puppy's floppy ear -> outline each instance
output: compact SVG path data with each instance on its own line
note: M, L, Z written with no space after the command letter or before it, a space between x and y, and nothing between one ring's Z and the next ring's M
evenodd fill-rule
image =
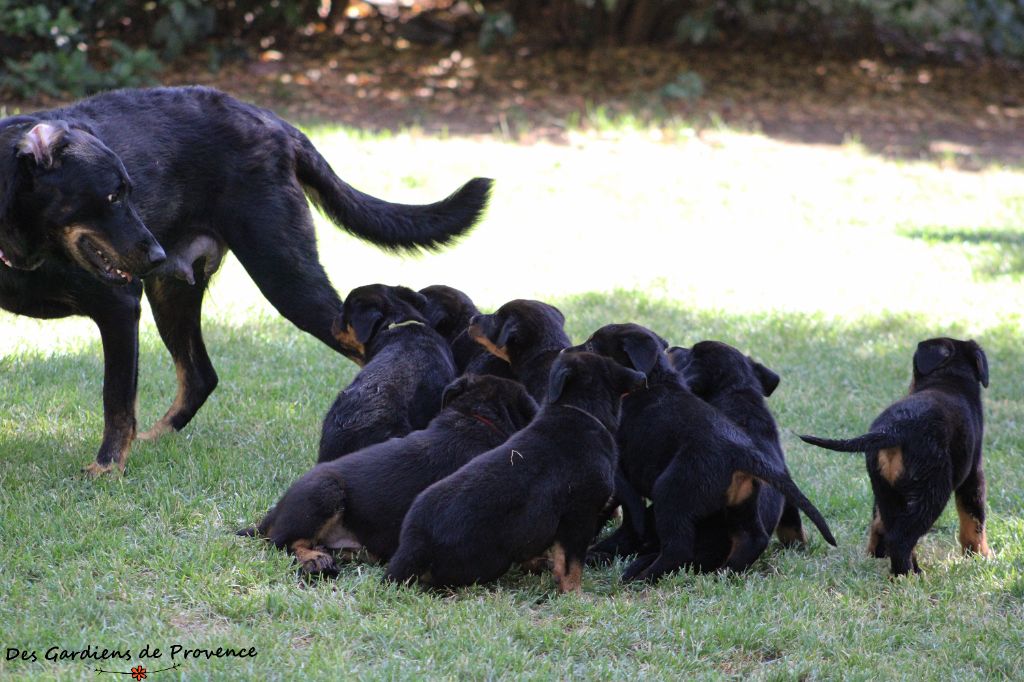
M410 289L404 286L396 286L393 289L397 297L415 308L422 313L428 305L428 299L422 294L416 291Z
M660 339L644 334L630 334L622 338L622 347L623 351L629 359L634 369L647 374L652 370L657 363L660 354L664 351L667 344Z
M678 373L682 373L684 369L689 363L692 355L690 349L682 347L675 346L667 349L666 353L674 370Z
M372 309L355 311L351 317L350 322L355 333L357 341L361 344L366 344L369 339L376 333L384 318L384 314L379 310Z
M568 380L573 376L574 372L572 364L565 362L557 362L549 375L549 382L547 400L552 403L556 401L561 395Z
M447 407L450 403L464 393L474 382L474 378L468 375L459 377L444 388L441 401L442 405L442 409Z
M974 367L976 376L983 387L988 388L989 384L989 371L987 357L981 346L971 339L968 343L973 353Z
M615 388L622 393L628 393L647 386L647 375L643 372L634 370L615 364L613 367L613 379L615 382Z
M30 156L40 168L49 168L53 167L56 154L69 130L66 123L59 121L39 122L19 139L17 147L19 156Z
M776 373L763 365L753 360L748 357L754 372L761 384L763 391L763 396L770 397L780 382L780 376Z
M913 365L916 372L924 377L946 363L953 356L953 349L951 343L946 339L930 339L919 343L913 358Z
M499 348L506 348L508 343L516 338L519 329L519 325L516 319L510 317L505 320L502 326L495 341L495 345Z

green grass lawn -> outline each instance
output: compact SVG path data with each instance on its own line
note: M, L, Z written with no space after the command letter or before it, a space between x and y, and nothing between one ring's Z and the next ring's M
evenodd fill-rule
M0 313L0 645L38 653L39 663L0 660L0 678L95 678L94 667L127 673L142 646L160 647L163 657L140 662L151 671L183 663L151 678L347 679L352 678L726 678L971 679L1024 677L1024 350L1024 171L1010 167L968 173L933 164L888 161L858 149L795 146L726 131L656 143L643 131L526 147L485 140L372 137L314 128L312 137L342 176L365 191L395 201L432 202L475 174L498 179L490 213L474 233L448 252L420 258L391 258L321 223L321 259L341 293L363 283L448 284L464 289L486 310L515 297L541 298L561 307L576 342L604 323L635 320L677 344L720 338L747 351L783 376L770 404L779 422L794 477L829 520L840 546L830 549L812 529L806 551L782 551L775 541L747 575L673 576L650 588L620 585L621 565L585 572L582 594L558 596L549 577L511 573L496 584L439 596L381 585L377 566L349 565L337 581L302 585L287 556L229 532L256 519L315 458L321 420L336 392L354 376L356 367L284 322L261 297L234 259L229 258L206 300L206 339L222 384L183 433L134 446L125 477L88 481L77 470L94 456L101 432L102 361L98 335L88 319L42 322ZM802 444L794 434L855 435L908 387L912 352L918 340L939 335L975 338L988 351L992 384L986 396L991 561L960 557L952 505L918 547L924 575L891 582L887 564L862 554L872 500L861 456L826 452ZM147 311L143 314L139 414L144 428L164 413L174 394L174 370ZM132 660L46 662L46 649L86 647L131 650ZM256 658L204 660L169 658L171 646L257 648Z

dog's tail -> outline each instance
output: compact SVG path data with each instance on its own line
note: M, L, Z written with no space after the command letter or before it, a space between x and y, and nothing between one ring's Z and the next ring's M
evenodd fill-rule
M492 180L485 178L474 178L444 200L432 204L418 205L391 203L360 192L339 178L324 158L301 132L291 129L296 155L296 174L313 203L333 221L354 235L386 250L401 251L434 250L448 244L471 229L480 218L489 200Z
M767 462L744 451L743 459L748 460L738 468L767 483L783 494L786 499L800 509L816 526L824 539L832 546L836 546L836 541L826 521L819 511L802 492L792 479L789 473L785 468L779 469Z
M851 439L827 439L809 435L800 435L801 440L812 445L826 449L842 452L865 452L869 450L874 450L899 446L903 440L899 433L889 432L871 432Z
M243 537L252 537L267 538L269 530L272 526L277 515L277 505L270 508L259 523L242 528L234 532L235 535Z

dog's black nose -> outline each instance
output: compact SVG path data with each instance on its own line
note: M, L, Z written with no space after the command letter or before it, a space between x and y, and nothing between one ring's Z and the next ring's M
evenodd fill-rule
M147 255L148 260L151 267L155 267L166 260L166 254L164 249L160 245L154 241L152 245L149 249Z

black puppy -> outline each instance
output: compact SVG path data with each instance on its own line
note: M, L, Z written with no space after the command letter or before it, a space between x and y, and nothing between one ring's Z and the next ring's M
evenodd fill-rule
M892 575L920 572L914 549L919 539L933 526L954 491L959 519L959 541L964 552L992 557L985 530L985 479L982 464L983 416L980 385L988 388L989 376L986 354L976 342L937 338L920 342L913 358L913 378L909 394L884 410L872 423L868 434L847 440L833 440L801 435L804 441L824 448L846 452L864 452L875 501L867 548L869 555L890 558Z
M485 374L513 378L508 362L493 355L469 336L468 328L472 317L481 314L469 296L457 289L444 285L432 285L418 291L426 298L426 305L423 312L429 324L437 330L449 343L458 374Z
M476 178L443 202L422 206L391 204L359 192L339 179L303 134L270 112L204 87L110 91L67 107L0 120L0 307L18 314L47 318L86 315L97 323L104 348L104 436L95 461L87 469L93 475L124 466L136 429L138 326L143 279L158 329L175 362L179 389L170 410L142 438L184 428L218 383L201 334L201 304L209 278L226 251L232 250L269 301L292 323L342 353L330 327L342 304L319 263L307 195L337 224L369 242L390 250L440 247L472 227L486 203L491 181Z
M266 537L278 547L292 551L307 573L330 573L335 570L331 549L365 550L374 558L386 561L397 548L402 520L416 496L429 485L449 475L477 455L501 444L513 433L527 425L536 412L536 404L519 383L491 376L459 378L444 390L444 407L425 429L360 450L336 461L319 464L296 481L258 525L238 532L243 535Z
M764 399L773 393L781 380L776 373L727 344L714 341L701 341L689 349L675 347L667 351L674 368L684 375L687 384L693 393L712 405L747 434L757 449L775 466L787 470L777 427ZM767 546L772 530L784 545L803 544L806 540L798 509L784 498L777 490L753 479L754 492L744 504L753 506L759 522L737 527L733 522L737 515L731 510L721 514L721 534L730 540L725 556L707 557L704 561L712 565L729 565L736 570L742 570L755 561ZM749 517L751 509L742 509L738 515L741 520Z
M414 430L424 428L442 407L442 391L455 377L455 370L448 344L425 320L420 311L426 302L422 295L405 287L375 284L354 288L346 299L341 314L335 322L334 332L339 343L362 368L349 386L339 393L323 422L318 462L326 462L390 438L403 436Z
M733 524L735 544L726 553L725 567L741 570L747 566L760 521L754 505L748 503L755 493L755 479L769 483L809 516L830 544L836 544L823 517L793 482L786 470L758 448L737 426L687 388L684 379L671 367L666 353L667 343L653 332L636 324L615 324L602 327L578 348L606 355L622 365L646 373L648 381L646 390L637 391L624 400L622 418L617 434L622 474L636 492L652 501L654 526L660 550L637 558L625 571L623 580L657 580L661 575L687 565L706 571L720 566L706 564L700 556L709 552L701 548L702 524L720 512L727 511Z
M644 375L590 353L564 353L552 365L547 398L533 422L502 445L474 459L457 472L432 485L416 498L403 523L399 546L388 567L387 580L401 582L416 580L428 586L457 586L490 581L502 576L514 562L528 561L551 549L554 574L561 592L579 590L587 546L596 531L598 517L612 492L616 452L614 437L621 395L643 385Z
M536 400L542 400L547 392L549 373L552 364L562 349L569 346L571 342L564 330L565 317L557 308L543 302L532 300L517 299L503 304L494 314L473 316L469 328L469 336L495 356L509 363L513 376L524 384Z

